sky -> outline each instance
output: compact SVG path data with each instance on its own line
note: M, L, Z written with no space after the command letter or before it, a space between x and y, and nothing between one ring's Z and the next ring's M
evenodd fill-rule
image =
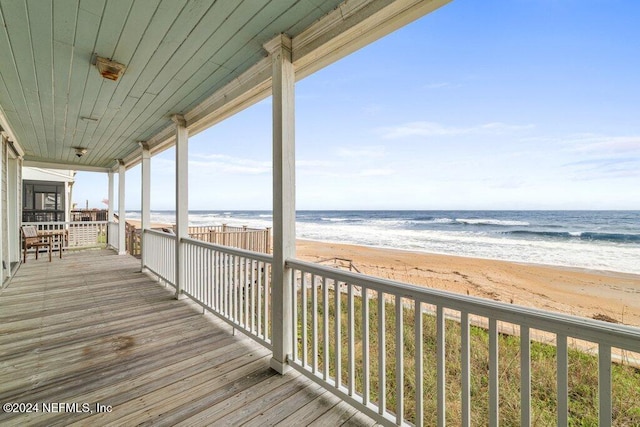
M457 0L296 83L296 207L300 210L378 209L640 209L640 2L632 0ZM189 210L271 210L271 100L267 99L189 139ZM151 210L175 209L175 151L171 149L151 158ZM108 194L106 174L78 172L72 200L82 207L103 207ZM140 166L126 172L126 210L140 210Z

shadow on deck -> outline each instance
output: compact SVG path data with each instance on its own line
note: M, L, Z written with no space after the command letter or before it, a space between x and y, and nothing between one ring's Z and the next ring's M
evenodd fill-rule
M13 406L23 414L0 411L0 425L136 425L140 424L171 425L370 425L374 422L317 385L295 373L280 376L269 368L270 351L239 334L234 336L230 327L184 300L176 301L172 292L140 272L140 262L129 256L118 256L110 250L92 250L74 253L54 261L28 259L0 297L0 403L25 403L24 407ZM32 405L38 403L38 412L24 413Z

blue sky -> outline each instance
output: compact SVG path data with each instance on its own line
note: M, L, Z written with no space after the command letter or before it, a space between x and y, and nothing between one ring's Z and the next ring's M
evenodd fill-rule
M640 2L629 0L455 0L450 4L297 83L296 90L297 209L640 209L640 24ZM271 103L268 99L189 139L189 208L218 210L271 209ZM174 209L174 149L152 158L152 209ZM73 198L80 206L103 207L102 200L107 197L107 179L104 174L78 173ZM127 171L126 209L140 209L140 167Z

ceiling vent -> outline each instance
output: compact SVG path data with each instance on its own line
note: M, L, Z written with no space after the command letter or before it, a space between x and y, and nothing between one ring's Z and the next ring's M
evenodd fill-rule
M102 77L106 79L117 81L127 68L122 64L100 56L96 56L96 65Z

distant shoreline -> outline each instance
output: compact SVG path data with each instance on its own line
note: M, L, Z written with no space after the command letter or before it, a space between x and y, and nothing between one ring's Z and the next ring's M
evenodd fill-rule
M640 267L635 260L640 259L640 211L466 211L370 210L364 211L298 210L296 214L296 233L298 238L431 253L466 256L476 258L566 267L599 271L603 270L640 275ZM251 228L272 227L273 218L264 211L202 211L191 210L189 216L190 226L220 225L239 226L245 225ZM175 222L173 211L151 211L151 222L165 224ZM129 211L127 218L140 219L136 211Z

